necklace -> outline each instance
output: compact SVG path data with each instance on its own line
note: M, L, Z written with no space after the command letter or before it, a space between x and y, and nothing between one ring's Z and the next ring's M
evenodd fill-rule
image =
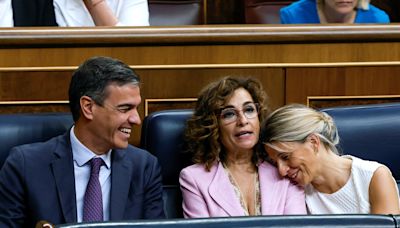
M226 171L228 175L228 177L234 189L236 195L239 199L241 205L244 211L245 215L249 216L250 215L250 211L248 207L248 204L240 187L240 186L229 169L229 168L224 165L223 166ZM253 176L252 187L253 185L253 197L254 215L260 215L261 213L261 208L259 203L257 202L260 202L259 197L259 187L258 176L258 172L257 169L255 173Z

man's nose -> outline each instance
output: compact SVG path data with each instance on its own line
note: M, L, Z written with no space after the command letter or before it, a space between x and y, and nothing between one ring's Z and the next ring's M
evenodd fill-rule
M129 123L137 125L140 125L141 123L140 115L139 114L137 109L133 109L135 110L132 110L130 114L128 119Z

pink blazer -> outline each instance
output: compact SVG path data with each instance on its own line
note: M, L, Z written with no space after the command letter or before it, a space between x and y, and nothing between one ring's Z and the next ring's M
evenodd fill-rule
M208 217L245 216L244 212L237 197L221 162L217 162L208 173L202 164L196 164L185 168L181 171L179 180L183 197L183 212L185 218ZM260 183L261 201L261 209L263 215L305 214L306 214L305 198L303 189L291 183L288 179L280 177L277 168L266 162L262 162L258 167Z

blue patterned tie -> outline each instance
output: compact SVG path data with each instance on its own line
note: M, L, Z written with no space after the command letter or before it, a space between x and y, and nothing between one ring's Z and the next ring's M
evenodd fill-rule
M99 180L99 173L100 167L105 164L101 158L93 158L90 160L91 168L91 173L89 181L86 190L84 198L83 215L83 222L103 221L103 214L102 195L101 186Z

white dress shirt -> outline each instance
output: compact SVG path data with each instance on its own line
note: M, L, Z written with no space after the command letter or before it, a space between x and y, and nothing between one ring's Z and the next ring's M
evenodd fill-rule
M105 0L118 20L117 26L149 26L149 16L148 5L147 0ZM55 11L56 21L59 26L74 26L78 27L91 26L96 26L92 18L83 1L84 0L54 0L54 5Z
M73 156L74 164L75 186L76 195L77 217L77 222L82 222L83 214L83 207L84 197L87 185L90 177L90 173L91 169L89 161L94 157L98 157L102 158L105 163L101 168L99 174L99 179L102 191L103 211L104 221L108 221L110 213L110 200L111 178L111 150L107 153L103 155L99 156L92 152L77 139L74 133L74 127L72 127L70 131L70 138Z
M0 0L0 27L13 27L14 23L13 20L13 11L12 9L11 0Z

